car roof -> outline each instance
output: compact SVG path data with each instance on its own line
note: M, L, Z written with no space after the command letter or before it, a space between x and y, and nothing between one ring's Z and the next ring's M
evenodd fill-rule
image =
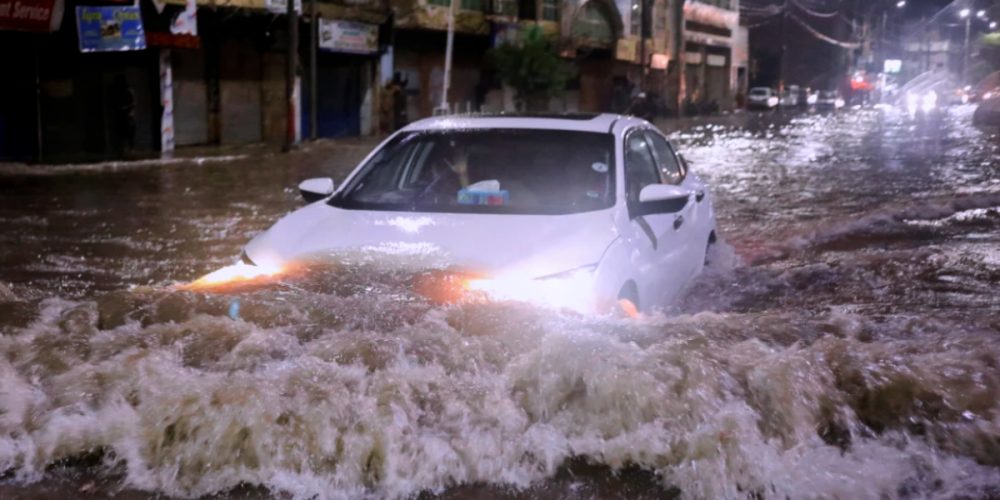
M407 131L421 131L473 129L539 129L611 133L615 124L620 121L645 123L645 121L634 117L608 113L596 114L571 113L565 114L519 114L501 113L499 114L468 114L448 115L426 118L410 124L402 130Z

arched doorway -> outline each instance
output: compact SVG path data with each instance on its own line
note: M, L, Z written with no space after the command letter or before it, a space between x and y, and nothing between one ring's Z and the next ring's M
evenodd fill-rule
M587 0L578 6L572 19L570 31L570 42L576 57L579 72L577 84L579 88L579 110L586 112L601 112L610 110L613 87L613 78L616 62L614 58L616 43L623 30L621 17L614 3L610 0Z

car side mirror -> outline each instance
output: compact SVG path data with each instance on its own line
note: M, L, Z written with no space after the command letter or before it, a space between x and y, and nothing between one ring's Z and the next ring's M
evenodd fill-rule
M684 208L690 200L692 193L685 189L675 185L663 184L652 184L645 187L640 191L639 198L638 208L636 216L655 214L669 214L678 212Z
M677 155L679 159L681 166L683 170L683 175L687 175L690 169L691 162L682 154L678 153Z
M334 181L330 178L312 178L302 181L298 186L300 193L305 200L310 203L326 198L334 192Z

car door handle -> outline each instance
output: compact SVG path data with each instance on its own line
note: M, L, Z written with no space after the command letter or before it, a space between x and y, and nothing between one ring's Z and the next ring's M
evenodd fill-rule
M697 202L701 202L705 197L705 191L701 190L698 190L695 195L696 200Z
M674 220L673 222L673 226L675 230L677 230L683 225L684 221L684 217L681 215L677 215Z

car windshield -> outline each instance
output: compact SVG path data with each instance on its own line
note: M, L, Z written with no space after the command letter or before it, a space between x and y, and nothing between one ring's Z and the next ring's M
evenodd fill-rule
M751 89L750 94L752 96L766 96L770 94L770 90L765 88L753 88L755 89Z
M820 95L823 98L829 99L833 99L838 97L838 93L835 91L822 91Z
M424 131L401 134L377 152L339 195L330 200L332 205L352 209L430 212L549 214L564 214L596 210L612 206L614 202L613 134L602 133L546 130L499 129L479 130Z

